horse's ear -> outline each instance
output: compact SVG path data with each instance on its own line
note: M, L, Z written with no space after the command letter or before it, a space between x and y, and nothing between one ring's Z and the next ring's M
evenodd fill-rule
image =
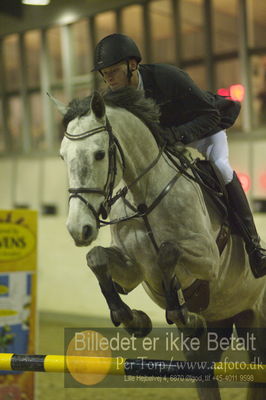
M47 91L47 94L51 100L56 106L59 112L63 115L65 115L68 110L68 108L65 104L58 100L49 93Z
M99 92L95 91L92 96L91 101L90 107L92 111L95 115L97 119L102 119L105 115L105 105L102 97Z

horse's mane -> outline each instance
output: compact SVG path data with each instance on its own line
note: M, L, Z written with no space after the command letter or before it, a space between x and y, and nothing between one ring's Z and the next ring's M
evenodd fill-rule
M126 87L115 91L107 91L102 93L104 101L107 106L123 108L129 111L137 117L150 129L158 143L162 143L161 134L162 129L159 125L160 113L159 107L152 98L145 98L143 91L135 89L131 87ZM81 99L75 97L68 105L68 110L64 116L63 121L65 128L72 119L86 115L90 110L90 103L92 96L91 95Z

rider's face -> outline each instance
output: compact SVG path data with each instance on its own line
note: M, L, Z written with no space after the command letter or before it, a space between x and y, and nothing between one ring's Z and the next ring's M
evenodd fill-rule
M127 63L124 61L103 69L101 71L104 79L111 90L116 90L130 85L136 88L138 86L138 82L139 78L137 73L138 65L137 61L134 59L129 59L129 68L131 72L131 77L129 82L128 77Z
M129 84L127 76L127 63L123 62L105 68L101 70L102 75L107 84L110 88L112 90L116 90L124 87L128 85Z

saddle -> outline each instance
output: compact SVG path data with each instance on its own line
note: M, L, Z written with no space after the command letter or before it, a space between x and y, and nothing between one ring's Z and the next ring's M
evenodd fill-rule
M234 231L234 227L232 225L230 215L230 209L228 199L227 191L221 175L219 171L212 162L208 161L209 160L196 159L191 169L194 177L202 189L202 191L205 201L209 203L220 216L221 218L221 227L218 235L216 241L220 253L221 255L223 251L233 228Z

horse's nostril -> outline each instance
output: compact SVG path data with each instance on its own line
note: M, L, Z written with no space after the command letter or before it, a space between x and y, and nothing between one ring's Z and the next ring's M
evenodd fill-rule
M85 227L84 225L82 232L83 240L88 240L92 234L92 226L88 225L86 225Z

